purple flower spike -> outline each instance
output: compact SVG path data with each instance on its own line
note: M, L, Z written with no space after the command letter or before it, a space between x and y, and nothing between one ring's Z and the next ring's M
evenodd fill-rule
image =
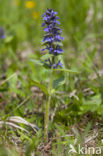
M48 50L52 57L49 58L44 61L44 64L48 65L49 69L50 68L54 67L53 68L63 67L63 65L59 60L56 64L56 58L57 56L62 54L64 52L59 44L61 44L58 42L63 42L61 41L65 38L61 37L62 30L61 32L61 29L57 26L61 23L58 21L59 17L55 15L57 15L57 11L56 13L53 9L47 9L45 13L42 16L44 23L43 21L42 27L46 27L44 28L45 34L43 41L42 41L45 46L47 46L43 49L41 50L43 51Z

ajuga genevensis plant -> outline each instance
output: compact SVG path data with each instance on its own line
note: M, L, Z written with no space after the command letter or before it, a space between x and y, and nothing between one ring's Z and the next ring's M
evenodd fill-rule
M60 55L64 52L61 47L59 43L64 39L61 35L62 32L61 29L57 26L61 23L58 21L59 17L57 16L57 12L56 12L52 9L47 9L45 13L42 15L43 21L42 27L44 27L45 34L44 37L43 41L43 45L45 45L45 48L41 50L43 51L48 50L49 56L49 58L45 59L44 62L43 62L46 67L50 68L51 71L49 84L48 87L48 91L49 95L47 96L47 100L45 114L45 118L44 131L44 135L45 143L47 143L48 139L48 127L49 117L49 113L51 98L51 94L53 79L53 70L59 68L59 67L62 68L63 66L63 65L59 59L58 61L58 55Z
M44 57L41 59L42 61L33 60L33 62L43 66L47 68L50 72L50 77L47 90L46 87L42 84L41 84L38 82L34 81L34 84L40 88L46 95L47 96L46 100L45 114L44 131L44 135L45 145L48 141L48 132L49 116L49 112L51 100L52 93L56 92L54 91L55 89L51 86L53 86L53 82L55 82L55 77L53 76L57 73L54 74L55 71L61 71L65 72L78 73L76 72L71 70L65 69L64 70L63 65L60 59L60 55L62 55L64 51L63 50L61 47L62 47L62 40L65 38L61 37L62 32L60 28L59 29L60 22L58 21L59 17L57 16L57 12L56 12L52 9L47 9L45 13L42 15L43 21L42 27L43 27L45 33L44 34L43 43L44 49L43 47L42 52L45 51L46 52L45 55L41 56Z

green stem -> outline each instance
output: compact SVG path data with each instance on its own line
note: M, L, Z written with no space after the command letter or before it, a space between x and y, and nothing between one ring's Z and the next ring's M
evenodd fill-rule
M49 80L48 91L49 95L47 96L47 100L45 114L45 118L44 131L44 135L45 145L48 141L48 129L49 115L49 111L51 99L51 94L53 79L53 69L51 69L50 82Z

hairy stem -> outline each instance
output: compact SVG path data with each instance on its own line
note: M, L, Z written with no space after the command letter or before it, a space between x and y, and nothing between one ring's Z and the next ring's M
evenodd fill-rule
M45 145L48 141L48 129L49 115L49 111L51 99L51 94L53 79L53 69L52 67L51 72L50 79L48 87L48 91L49 95L47 96L47 100L45 114L45 118L44 131L44 135Z

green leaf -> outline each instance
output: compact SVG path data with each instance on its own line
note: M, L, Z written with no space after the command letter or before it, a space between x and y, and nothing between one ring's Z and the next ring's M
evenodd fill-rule
M53 81L53 88L58 88L59 86L64 84L65 82L65 77L63 76Z
M5 43L9 43L13 40L13 36L7 36L5 39Z
M32 80L32 82L35 86L39 87L48 97L49 94L46 87L42 84L39 83L39 82Z
M53 42L53 45L57 45L58 43L59 46L63 46L64 45L60 42Z
M54 71L60 71L72 73L78 74L80 72L71 70L65 69L54 69Z
M44 46L48 44L48 42L45 42L40 44L43 46Z
M40 60L30 59L30 61L38 65L43 66L43 64Z
M53 56L54 55L48 54L44 54L46 55L43 55L40 59L43 61Z
M102 95L98 94L94 96L87 100L88 99L83 99L83 105L80 107L81 113L85 113L89 111L94 112L98 110L101 106L102 100L101 101L101 96Z

